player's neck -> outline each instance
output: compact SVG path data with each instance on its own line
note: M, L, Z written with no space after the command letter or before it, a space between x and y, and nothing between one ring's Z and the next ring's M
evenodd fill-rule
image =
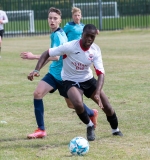
M83 51L87 51L90 47L88 47L88 48L83 45L82 40L81 38L80 40L80 46Z
M53 32L57 31L60 27L56 27L58 28L51 28L52 33Z

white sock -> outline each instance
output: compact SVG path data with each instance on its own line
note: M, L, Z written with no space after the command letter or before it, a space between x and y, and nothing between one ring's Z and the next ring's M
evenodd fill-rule
M89 124L87 124L87 127L92 126L94 125L90 119Z
M115 129L112 129L112 133L119 132L119 128Z

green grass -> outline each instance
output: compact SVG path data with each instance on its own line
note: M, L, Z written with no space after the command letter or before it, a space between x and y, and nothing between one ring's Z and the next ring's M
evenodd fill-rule
M76 136L82 136L86 138L86 126L80 122L79 118L76 115L71 109L68 109L63 98L59 96L58 92L44 97L45 111L45 123L48 136L44 139L27 140L26 136L37 128L35 121L32 102L33 92L39 81L45 74L48 68L48 65L41 70L41 76L32 82L28 81L26 77L34 68L36 64L36 61L29 61L20 59L19 54L23 51L33 51L33 53L39 54L49 47L49 35L33 37L7 38L3 38L2 55L0 62L0 121L5 120L7 124L0 123L0 160L77 160L108 160L112 159L119 160L150 160L150 137L150 131L149 127L150 121L150 106L149 108L150 100L149 94L150 88L150 83L149 79L150 75L150 53L149 55L150 48L149 44L150 40L150 30L123 30L125 31L101 32L97 37L95 42L101 47L104 65L106 73L104 89L118 116L119 122L119 126L125 137L112 137L110 127L106 119L105 115L97 105L89 99L84 97L85 103L91 108L97 108L99 111L98 125L96 129L96 139L94 142L90 142L90 150L88 154L83 157L73 156L69 153L68 146L70 140Z

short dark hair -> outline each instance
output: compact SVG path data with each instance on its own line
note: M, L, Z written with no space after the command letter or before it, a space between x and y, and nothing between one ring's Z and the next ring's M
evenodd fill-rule
M52 7L50 8L49 8L48 12L48 16L50 12L54 12L61 16L62 16L62 14L60 10L56 8Z
M97 31L97 28L92 24L86 24L83 29L83 32L87 30L93 30Z

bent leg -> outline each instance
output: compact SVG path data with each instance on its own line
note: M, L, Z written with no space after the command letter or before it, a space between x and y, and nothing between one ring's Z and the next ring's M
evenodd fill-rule
M67 94L75 109L78 116L83 123L87 125L87 139L90 141L96 140L95 139L94 126L87 113L85 109L84 110L83 101L83 91L75 87L71 87L68 91Z
M114 110L109 101L107 96L106 95L102 89L100 96L100 98L104 108L102 109L106 115L107 119L107 120L109 123L112 129L112 133L113 135L117 135L122 136L122 134L119 130L118 125L118 119ZM91 98L97 103L94 98L94 95L96 94L93 93Z
M84 108L87 112L89 116L90 117L94 116L94 111L91 109L87 107L89 106L85 106L87 105L83 103ZM65 100L67 104L68 108L74 109L74 107L70 100L67 98L65 98Z

